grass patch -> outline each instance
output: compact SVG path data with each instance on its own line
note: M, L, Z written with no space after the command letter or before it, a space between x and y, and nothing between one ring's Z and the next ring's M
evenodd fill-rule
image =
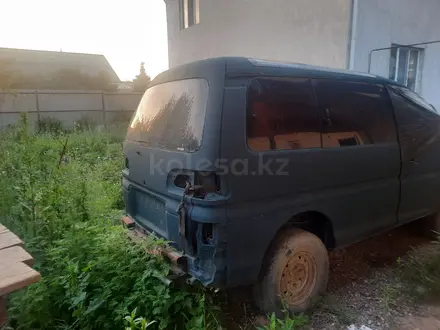
M120 178L123 161L121 135L112 134L108 131L76 130L65 132L58 130L53 134L49 128L37 134L29 133L27 119L24 115L21 124L0 134L0 147L3 152L0 158L0 221L24 240L27 248L36 259L36 267L42 274L42 281L10 296L9 302L10 326L15 329L120 329L127 327L137 329L149 324L148 329L215 329L219 328L218 313L211 293L204 288L193 286L168 286L159 279L170 271L162 258L145 254L143 249L166 242L153 239L147 240L141 244L131 244L119 223L123 205L121 197Z
M268 316L268 324L262 327L256 328L259 330L296 330L302 328L308 324L308 317L304 315L300 315L292 316L288 313L286 311L283 318L277 318L274 312Z
M405 260L400 260L399 262L401 278L406 285L409 292L417 298L426 299L438 298L440 295L440 235L431 247L427 249L412 251Z
M382 295L381 300L384 307L388 315L397 305L397 300L400 294L399 290L401 289L395 284L386 284L382 289Z

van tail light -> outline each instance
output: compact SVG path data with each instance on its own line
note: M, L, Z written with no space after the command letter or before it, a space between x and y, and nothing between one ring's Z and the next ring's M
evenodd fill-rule
M125 168L128 169L129 169L129 161L127 157L125 157Z
M190 175L187 173L183 174L177 174L174 179L174 183L173 181L174 186L184 189L185 189L187 182L193 183L192 182L191 175Z
M218 175L213 172L201 171L191 171L185 170L178 174L174 178L174 185L180 188L185 189L188 182L194 193L194 197L199 198L204 198L205 195L209 193L216 193L220 192L220 179Z
M200 186L202 187L203 193L214 193L219 192L221 188L220 185L220 179L218 175L213 172L205 172L197 171L195 174L195 185Z
M214 172L186 170L170 171L170 180L167 184L172 184L176 187L181 188L183 196L190 194L193 198L200 199L204 199L209 194L221 193L220 177ZM207 223L199 223L195 221L187 221L186 204L183 197L182 200L177 209L177 214L179 226L179 233L183 241L182 244L188 248L187 253L195 255L198 251L199 243L206 245L212 244L215 230L213 224ZM187 244L184 243L185 239Z

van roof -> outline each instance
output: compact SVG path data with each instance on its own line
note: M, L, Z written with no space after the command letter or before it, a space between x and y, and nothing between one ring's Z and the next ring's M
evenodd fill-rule
M227 77L254 76L282 76L291 77L326 78L339 79L351 81L393 85L399 85L394 81L386 78L371 74L341 69L337 69L297 63L274 61L256 58L238 57L216 57L203 60L196 61L170 69L160 74L153 80L152 85L176 79L182 79L181 73L186 72L185 76L192 71L201 71L197 69L203 68L205 71L207 67L218 68L221 66L225 68L224 71Z

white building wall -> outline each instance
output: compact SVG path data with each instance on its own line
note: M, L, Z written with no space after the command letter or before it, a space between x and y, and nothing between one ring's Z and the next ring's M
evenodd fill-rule
M347 65L347 55L351 6L351 0L200 0L200 23L184 30L180 30L179 17L179 0L166 0L167 10L170 67L205 58L221 56L241 56L320 65L344 69Z
M354 46L353 69L360 71L368 71L368 54L372 49L390 47L393 43L405 45L434 40L440 40L440 0L357 0L358 6L357 24L353 28L355 41ZM424 49L424 55L420 66L421 74L417 90L420 94L440 110L440 43L424 46L416 46ZM371 73L389 77L390 49L373 53L372 60Z

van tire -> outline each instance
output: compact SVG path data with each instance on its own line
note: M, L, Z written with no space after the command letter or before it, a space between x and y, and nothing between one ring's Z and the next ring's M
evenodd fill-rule
M255 286L255 297L257 304L264 313L275 313L278 317L282 316L284 310L292 313L303 312L310 308L320 295L326 291L329 272L329 264L327 251L322 241L315 235L309 232L296 228L288 228L276 238L276 242L270 252L266 268L259 284Z

